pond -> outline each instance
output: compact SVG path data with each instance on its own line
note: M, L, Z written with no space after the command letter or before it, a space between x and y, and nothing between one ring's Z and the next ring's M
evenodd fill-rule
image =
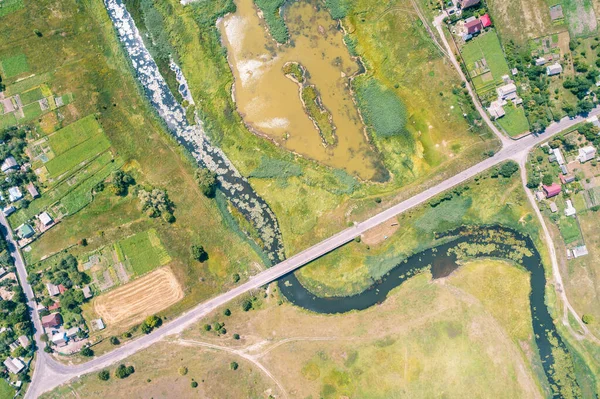
M272 39L259 16L252 0L236 0L237 11L225 17L219 23L224 44L227 48L229 62L235 78L234 95L237 107L247 126L255 133L266 137L287 149L330 166L343 169L364 179L373 179L378 171L379 159L369 144L350 89L350 78L359 72L361 66L349 54L343 42L343 35L336 23L322 4L310 1L291 2L285 6L285 19L290 35L290 42L280 46ZM320 95L318 102L329 115L337 139L324 138L315 122L311 119L301 98L298 84L285 76L284 67L289 62L299 63L305 69L308 82Z
M540 255L530 237L524 235L516 231L500 227L462 228L444 234L439 238L451 239L448 242L412 255L389 272L380 280L375 282L370 288L356 295L345 297L317 297L303 286L293 274L286 275L279 280L279 286L282 294L293 304L317 313L333 314L366 309L384 301L389 292L416 274L429 269L434 279L445 277L461 266L456 255L482 256L515 260L529 272L531 288L529 301L536 344L540 360L547 378L551 386L556 386L553 369L554 361L551 342L555 342L566 351L566 347L558 333L545 302L546 279ZM472 244L482 244L474 246L479 249L480 253L475 253ZM560 393L555 393L553 397L560 397Z

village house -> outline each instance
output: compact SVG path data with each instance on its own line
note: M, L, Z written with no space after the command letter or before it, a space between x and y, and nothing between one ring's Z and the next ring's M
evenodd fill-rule
M462 9L465 9L476 5L480 3L482 1L480 0L458 0L457 2L457 6Z
M51 216L46 212L42 212L42 213L38 215L38 218L44 227L46 227L50 226L53 222L53 220Z
M513 83L509 83L496 89L498 95L498 99L502 101L511 100L513 100L517 98L517 89L515 84Z
M66 345L67 341L67 337L65 332L64 331L60 331L51 336L51 342L55 345L61 347Z
M9 372L13 374L17 374L22 371L25 367L25 364L20 360L21 359L8 357L4 362L3 364L5 365Z
M487 14L484 15L479 18L479 19L482 24L483 28L486 28L492 26L492 22L490 16Z
M597 116L595 115L586 119L586 122L591 123L595 126L595 127L600 128L600 122Z
M544 57L540 57L535 60L535 65L538 66L543 66L547 61Z
M560 185L556 183L554 183L548 186L544 185L542 186L547 198L550 198L560 194L560 193L562 189Z
M562 185L567 184L572 182L575 181L575 176L571 175L563 174L559 174L559 178L560 178Z
M51 283L46 283L46 287L50 296L55 296L59 295L59 290L57 286Z
M483 28L483 24L480 20L473 17L467 19L464 25L467 34L474 35L480 33Z
M584 245L580 246L579 246L572 249L572 255L575 259L576 258L583 256L588 255L588 251L586 246Z
M27 224L23 224L16 228L17 235L20 239L24 239L32 237L35 233L35 232L31 226Z
M18 164L13 156L8 156L4 161L0 167L0 170L4 173L9 173L13 172L19 168Z
M83 293L85 299L88 299L92 297L93 295L91 289L88 284L88 286L86 286L82 289L82 293Z
M554 162L555 161L560 165L564 165L565 163L562 153L559 148L556 148L551 150L553 157L552 155L550 159L549 157L550 162Z
M552 76L560 74L563 70L562 66L558 63L554 63L554 64L547 66L546 70L547 76Z
M15 186L10 188L9 187L8 193L9 191L9 198L10 202L15 202L23 198L23 196L19 188L20 187Z
M9 216L16 211L16 209L15 207L11 205L6 207L2 210L3 214L8 217Z
M573 205L571 200L566 200L565 216L570 217L570 216L574 216L576 214L576 210Z
M26 187L33 199L38 198L40 195L37 189L34 184L30 182Z
M53 313L42 317L42 326L45 328L52 328L60 326L62 323L62 318L60 314L58 313Z
M587 147L580 148L579 151L578 160L582 163L592 160L596 157L596 149L592 146L585 146Z
M24 335L20 335L17 340L24 349L28 348L30 344L30 341L28 337Z

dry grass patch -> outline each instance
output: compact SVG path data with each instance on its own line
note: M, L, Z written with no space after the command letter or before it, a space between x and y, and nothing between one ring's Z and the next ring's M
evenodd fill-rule
M100 296L93 301L93 309L108 325L120 323L124 326L132 325L142 320L147 316L158 312L174 304L183 298L183 291L171 269L167 267L157 270L147 275L121 287Z

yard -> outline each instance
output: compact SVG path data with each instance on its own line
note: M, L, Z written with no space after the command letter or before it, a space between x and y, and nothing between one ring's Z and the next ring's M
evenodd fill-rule
M134 273L139 276L153 270L158 267L166 264L170 262L171 258L166 250L162 245L155 230L149 230L124 239L118 242L121 251L117 251L117 254L121 253L124 258L119 261L129 261Z
M522 106L516 106L509 104L503 108L505 109L506 115L496 121L507 134L512 137L516 137L520 135L529 131L529 123L524 110Z
M19 96L23 104L28 104L41 99L45 97L44 96L40 87L39 87L32 89L22 93L21 92Z
M572 244L582 239L582 238L578 223L576 218L572 217L562 217L558 223L559 229L566 245Z
M482 34L468 42L461 48L461 53L474 84L475 88L480 96L490 91L495 89L496 85L502 83L502 75L509 75L509 68L507 63L498 37L495 31L491 30ZM488 68L480 66L484 63Z

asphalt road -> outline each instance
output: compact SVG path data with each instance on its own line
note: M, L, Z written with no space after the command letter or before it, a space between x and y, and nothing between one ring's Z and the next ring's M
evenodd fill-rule
M495 155L420 193L385 210L380 213L321 242L254 276L249 281L203 303L176 318L149 334L122 345L113 351L80 365L66 365L56 361L42 350L39 350L32 381L25 398L34 398L75 377L102 369L122 360L170 335L179 333L218 307L243 294L263 286L299 268L317 258L339 247L372 228L436 196L508 159L520 159L536 145L556 134L586 120L582 116L572 119L565 119L548 127L545 133L539 136L531 135L517 141L508 141L502 150ZM44 343L40 341L40 320L33 304L33 293L26 279L27 275L21 255L12 239L12 235L8 234L19 277L33 312L32 316L37 331L35 338L39 347L43 348ZM590 115L600 115L600 108L595 108ZM4 217L0 215L0 223L6 227L7 223Z

